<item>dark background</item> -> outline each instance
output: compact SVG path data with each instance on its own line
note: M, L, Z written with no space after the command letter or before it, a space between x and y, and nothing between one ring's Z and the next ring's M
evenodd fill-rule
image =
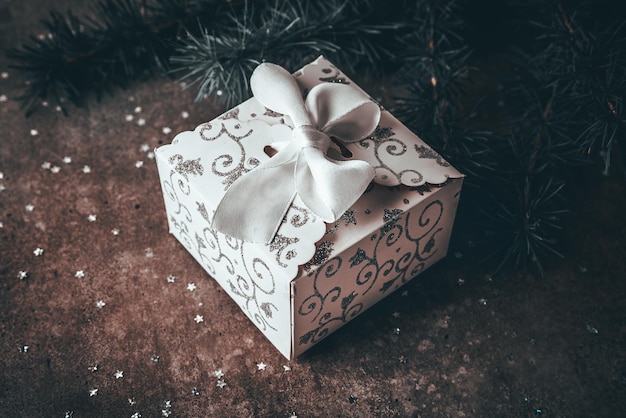
M0 416L123 417L139 412L143 416L297 416L548 417L619 417L626 412L626 339L625 190L623 177L591 175L579 181L565 231L565 257L550 265L544 278L518 271L492 277L475 271L468 237L456 237L449 257L293 362L286 361L169 233L154 161L148 154L154 147L170 141L174 134L218 116L224 109L206 102L193 105L193 92L183 92L172 80L156 79L134 84L66 116L52 109L43 109L27 119L14 100L25 80L9 64L4 51L43 31L40 23L53 5L60 10L70 7L79 14L89 10L89 1L3 0L0 4L0 94L8 98L0 103L0 336ZM518 34L506 25L508 9L497 2L477 2L473 27L467 31L482 58L488 60ZM214 371L222 369L226 386L219 389ZM59 171L41 168L46 161ZM204 315L204 322L195 323L195 315ZM33 255L36 248L45 249L42 256Z

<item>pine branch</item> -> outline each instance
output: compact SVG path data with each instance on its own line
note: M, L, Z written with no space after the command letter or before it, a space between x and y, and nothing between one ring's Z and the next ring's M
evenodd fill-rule
M172 60L179 82L184 82L187 87L195 86L198 90L196 101L208 96L219 97L228 108L249 97L248 80L255 66L264 61L271 61L293 69L321 54L326 55L340 66L350 69L361 63L370 69L375 69L383 57L392 55L381 41L384 34L400 27L399 23L370 23L375 9L369 2L365 2L357 9L346 1L315 2L310 0L277 0L273 4L257 8L248 2L241 13L229 13L224 27L220 32L202 27L199 36L190 35L180 41Z
M32 113L43 100L59 106L66 112L65 102L69 101L80 107L86 94L95 93L98 97L116 87L124 87L131 81L147 75L168 71L172 39L179 34L184 24L201 17L207 22L222 12L221 1L164 0L149 4L146 0L102 0L95 3L93 17L80 19L70 11L63 15L55 11L51 12L50 19L44 22L48 35L31 38L18 48L9 51L8 55L14 62L13 67L21 71L29 81L22 95L18 99L28 114Z

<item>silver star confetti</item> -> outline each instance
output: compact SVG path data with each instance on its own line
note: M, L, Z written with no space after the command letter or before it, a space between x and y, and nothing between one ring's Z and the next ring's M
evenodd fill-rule
M291 367L287 365L283 365L283 369L285 373L286 372L291 371Z
M90 166L86 165L84 165L82 170L84 174L85 173L90 173L91 171L91 170Z
M169 275L166 279L167 283L174 283L176 279L177 278L173 275Z
M139 126L145 126L146 122L147 121L143 118L139 118L141 119L138 119L137 124Z
M59 166L54 166L49 170L54 174L59 173L61 169Z
M64 156L62 160L62 162L66 164L70 164L72 162L72 158L68 156Z
M134 397L131 397L127 399L128 402L130 406L134 406L136 403L136 402Z
M41 248L40 247L36 248L33 252L35 256L41 256L44 252L45 251Z
M115 378L118 379L123 378L123 371L119 370L117 370L114 375Z
M131 417L132 418L141 418L141 414L138 412L136 412L132 414Z
M204 322L204 320L203 316L202 316L198 314L197 314L194 319L195 322L198 323Z
M159 356L155 354L153 354L150 359L151 362L156 363L159 361Z
M25 206L25 210L29 212L33 212L33 211L35 207L34 205L29 203Z
M94 214L90 214L87 219L88 219L89 222L95 222L97 218L98 217Z
M19 278L17 279L23 280L27 278L28 277L28 273L25 271L19 271L17 277Z
M131 114L127 114L125 117L125 119L127 122L131 122L134 118L135 117Z
M200 394L199 388L195 387L191 390L191 394L194 396L199 396Z
M226 382L222 379L219 379L216 384L216 386L220 388L220 389L225 387L226 386Z
M100 309L101 308L102 308L107 304L102 300L100 300L96 302L96 307Z
M96 364L93 365L88 367L88 370L93 373L94 371L95 373L98 369L98 365Z
M193 291L198 287L196 287L195 283L192 282L187 285L187 290L192 291Z
M75 277L78 278L84 278L85 276L85 274L83 270L78 270L77 272L76 270Z
M479 300L478 298L478 303L483 306L486 306L487 304L487 300L484 298L480 298Z
M222 369L218 369L213 372L213 375L219 379L222 379L220 378L224 377L224 373L223 373Z
M149 145L144 143L140 147L140 151L145 152L149 151Z
M260 370L266 370L267 365L265 363L261 362L259 363L257 363L257 369Z
M162 130L163 133L166 134L166 135L171 133L172 132L171 128L167 127L164 127Z
M143 109L139 106L137 106L136 108L135 106L134 112L136 113L140 113L142 110Z
M111 233L115 236L119 235L120 231L118 228L115 228L111 230Z
M24 345L20 347L20 352L25 353L27 353L29 349L29 346L28 345Z
M135 166L136 168L140 168L144 165L143 161L138 160L137 162L136 160Z
M89 390L89 396L92 397L97 395L98 389L96 388L94 388Z

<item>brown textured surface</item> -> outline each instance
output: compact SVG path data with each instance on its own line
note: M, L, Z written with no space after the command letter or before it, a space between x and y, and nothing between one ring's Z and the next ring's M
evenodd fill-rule
M294 362L284 360L174 238L169 235L154 161L142 147L145 143L149 150L172 137L161 130L185 131L220 114L221 109L191 104L192 93L183 92L171 81L155 80L129 88L66 117L50 108L25 119L14 101L0 102L0 186L0 284L0 416L102 417L163 416L163 409L175 416L400 416L446 417L535 416L539 407L542 416L619 416L626 408L626 340L625 189L623 179L600 178L583 187L567 234L571 243L566 258L551 269L546 280L518 274L491 281L474 270L465 242L452 243L461 257L451 256L370 310ZM26 0L0 3L0 44L4 50L40 28L36 22L48 13L47 1ZM13 98L22 80L1 55L0 70L9 76L0 80L0 93ZM226 386L219 389L214 371L222 369ZM57 173L41 167L45 161L61 168ZM203 314L205 322L195 323L194 316ZM32 253L38 247L45 249L41 257ZM145 127L137 124L138 118L146 118ZM24 280L17 278L20 271L28 272ZM120 369L124 377L113 376Z

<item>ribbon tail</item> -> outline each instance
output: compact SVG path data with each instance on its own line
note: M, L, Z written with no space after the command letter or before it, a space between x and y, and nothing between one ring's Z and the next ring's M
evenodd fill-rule
M307 148L302 150L296 163L296 190L305 205L312 211L326 222L334 222L360 198L367 188L374 177L374 170L368 163L359 160L347 161L331 161L321 151L311 148Z
M220 202L213 217L212 227L231 237L250 242L269 244L272 240L279 227L295 196L296 190L293 178L295 167L295 161L288 163L266 167L260 166L254 170L245 174L232 184Z

